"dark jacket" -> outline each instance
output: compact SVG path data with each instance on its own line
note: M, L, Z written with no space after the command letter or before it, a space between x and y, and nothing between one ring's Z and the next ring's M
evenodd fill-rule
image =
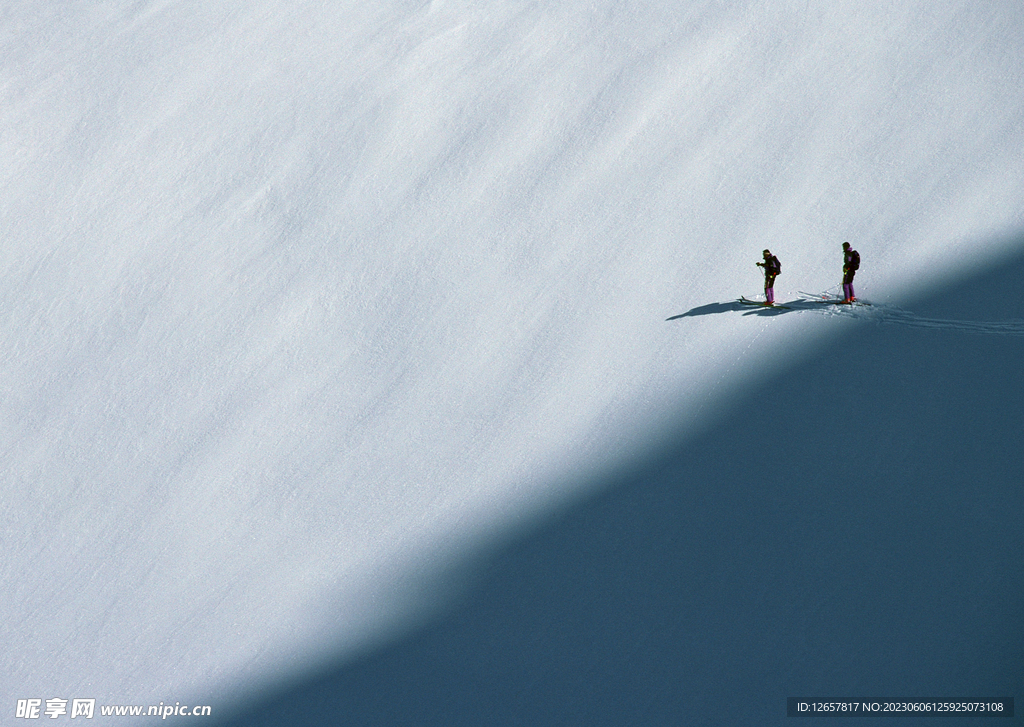
M775 255L771 255L762 262L757 263L758 265L763 267L767 278L767 276L775 277L781 273L781 263Z
M844 258L843 273L859 270L860 260L859 253L851 248L844 252Z

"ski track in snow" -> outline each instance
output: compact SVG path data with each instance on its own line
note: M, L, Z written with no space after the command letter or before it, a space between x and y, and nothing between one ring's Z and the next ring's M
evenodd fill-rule
M981 334L1019 336L1024 335L1024 320L986 321L979 321L927 318L895 306L864 301L859 305L842 305L834 304L832 296L801 293L798 300L785 303L794 310L810 310L824 315L841 317L934 330L960 331Z

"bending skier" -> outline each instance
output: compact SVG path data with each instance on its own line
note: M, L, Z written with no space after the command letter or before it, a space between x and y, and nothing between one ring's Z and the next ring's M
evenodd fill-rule
M781 272L781 264L777 257L770 253L768 249L763 250L763 262L756 263L756 265L764 268L765 282L765 305L771 306L774 305L774 292L773 288L775 279Z
M844 242L842 247L844 251L843 276L843 288L844 298L843 303L850 304L856 300L853 284L855 273L859 269L860 257L857 251L852 249L849 242Z

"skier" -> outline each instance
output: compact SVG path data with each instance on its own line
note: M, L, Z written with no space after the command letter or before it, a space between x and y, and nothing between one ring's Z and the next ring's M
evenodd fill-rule
M842 246L844 251L843 276L843 287L844 299L841 303L850 304L856 301L853 282L856 271L859 269L860 257L857 251L852 249L849 242L844 242Z
M775 279L781 272L781 264L777 257L770 253L768 249L763 250L763 257L764 261L756 263L756 265L764 268L765 282L765 294L766 300L765 305L770 306L774 305L774 292L773 288Z

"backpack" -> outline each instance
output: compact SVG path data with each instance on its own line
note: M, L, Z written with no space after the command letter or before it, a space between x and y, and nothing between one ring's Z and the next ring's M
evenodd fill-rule
M858 252L854 250L850 250L850 260L848 266L849 269L855 271L859 269L860 261L860 257Z
M773 255L771 255L766 263L765 267L766 271L774 275L778 275L781 274L781 264L777 257Z

